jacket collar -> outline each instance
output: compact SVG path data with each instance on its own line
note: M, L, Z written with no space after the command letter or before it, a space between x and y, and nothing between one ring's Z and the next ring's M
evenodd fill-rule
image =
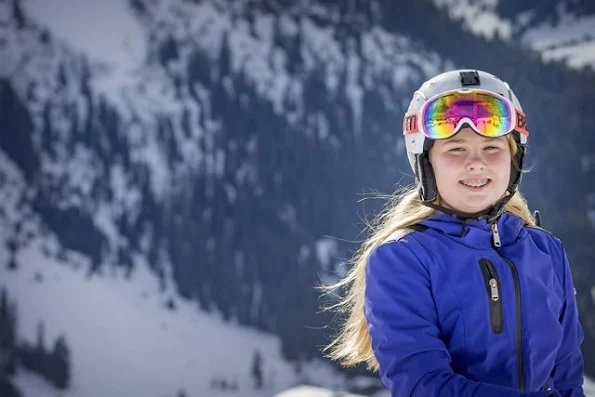
M486 219L480 220L464 221L443 212L438 211L433 215L419 223L465 245L471 248L493 248L493 233L492 226ZM524 221L517 216L508 213L504 213L499 216L496 222L502 247L509 245L524 237L528 233L524 229Z

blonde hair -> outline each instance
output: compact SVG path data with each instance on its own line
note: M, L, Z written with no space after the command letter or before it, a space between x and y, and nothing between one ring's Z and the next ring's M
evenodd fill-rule
M328 308L347 315L341 326L338 335L324 350L327 358L337 361L344 366L351 366L366 362L368 369L378 370L378 363L373 353L364 312L365 271L368 259L371 253L382 244L398 237L407 228L431 216L437 211L422 204L416 185L402 190L391 198L377 217L368 227L370 236L364 241L351 260L351 269L343 279L333 285L322 288L329 291L340 290L347 290L338 303ZM521 217L527 225L535 225L535 221L525 199L521 193L516 191L505 205L503 211ZM517 150L516 142L511 136L508 140L513 156Z

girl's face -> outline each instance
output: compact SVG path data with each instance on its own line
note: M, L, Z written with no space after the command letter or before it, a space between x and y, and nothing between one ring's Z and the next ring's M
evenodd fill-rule
M491 206L504 195L509 183L511 170L511 152L506 137L488 138L479 135L470 128L466 127L450 139L435 141L430 151L429 156L435 175L438 192L442 200L441 204L446 207L464 213L477 213Z

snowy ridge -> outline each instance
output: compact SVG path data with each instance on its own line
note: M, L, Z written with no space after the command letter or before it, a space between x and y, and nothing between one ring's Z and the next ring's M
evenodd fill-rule
M343 50L336 39L334 28L321 26L307 16L285 15L276 16L262 11L253 11L251 24L239 15L249 12L249 8L242 9L241 4L235 9L218 6L216 2L203 2L197 5L182 4L172 1L167 12L155 12L150 21L150 30L155 29L156 42L153 46L158 47L165 38L174 37L179 46L180 63L184 65L189 63L183 58L199 47L212 63L220 62L221 48L228 45L230 54L230 73L242 74L252 82L261 96L270 100L276 112L292 120L300 117L303 106L301 74L291 75L287 72L289 57L287 50L272 42L276 34L286 40L299 39L300 51L303 68L301 73L308 74L320 69L324 74L326 87L331 92L337 91L340 75L345 74L347 80L345 89L352 102L354 114L361 114L361 90L357 79L364 76L363 85L368 86L388 74L393 86L400 87L409 81L414 82L434 74L445 66L436 54L415 46L414 42L407 37L391 35L376 27L362 36L362 59L358 58L353 46ZM320 17L322 10L315 10L316 16ZM177 70L181 68L167 65ZM424 71L420 77L418 70Z
M24 7L30 22L27 28L16 31L12 25L5 33L9 39L5 52L12 65L7 71L18 96L26 103L34 124L32 139L41 161L42 187L45 195L60 209L76 208L91 217L94 225L108 241L103 253L115 265L119 250L129 248L129 243L115 224L124 216L129 225L136 222L143 197L141 183L148 177L152 197L166 208L172 197L189 195L187 179L196 175L207 175L211 181L220 179L225 169L227 151L216 148L214 142L222 127L211 107L211 95L205 82L212 78L204 73L192 74L195 56L206 56L214 65L221 61L222 51L229 51L229 76L242 75L252 82L259 93L273 104L273 108L291 123L304 118L303 84L299 75L287 74L287 51L273 42L275 25L283 38L299 40L305 75L321 71L329 92L337 91L342 76L346 79L345 92L352 107L356 134L361 130L361 104L363 88L387 82L396 89L401 89L453 65L405 37L391 35L380 29L374 29L362 36L361 58L353 47L341 49L331 28L317 25L308 17L273 16L264 12L256 13L250 25L236 15L247 10L226 8L215 2L204 2L194 5L184 2L145 2L142 11L117 7L99 9L109 27L93 24L80 36L75 30L88 26L79 23L62 25L60 12L45 13L37 1L33 0ZM110 35L113 46L147 49L132 60L122 50L107 57L106 51L97 48L91 29L122 31L124 44ZM258 185L258 176L250 159L243 159L236 172L236 185L226 185L229 202L235 201L235 187L244 184ZM59 0L54 7L83 20L92 18L84 7L74 5L71 0ZM325 119L320 115L316 120L308 119L306 123L318 123L320 135L334 143L337 139L325 133ZM391 97L385 93L387 107L405 106ZM127 153L111 153L108 165L104 155L123 146ZM249 140L247 148L250 153L257 149L256 140ZM51 33L39 36L42 26L51 26ZM103 153L88 145L89 140L98 145ZM115 136L107 136L106 128L114 130ZM217 66L209 73L222 73ZM133 30L119 25L135 25Z
M243 19L235 19L231 10L206 1L195 5L179 2L156 2L152 8L148 6L141 17L127 10L128 18L122 18L122 8L115 8L105 19L110 31L120 31L114 24L121 20L123 25L140 21L148 39L126 37L135 46L148 49L142 58L147 64L134 64L123 55L119 58L105 55L106 51L95 51L94 35L73 33L76 26L52 30L58 40L39 44L37 31L18 33L10 47L11 58L18 60L10 77L22 98L27 97L26 92L34 84L34 96L27 101L37 127L35 139L41 141L44 106L51 104L52 144L58 153L56 158L44 158L42 169L49 177L68 180L65 190L69 201L64 206L87 203L89 187L102 178L125 180L131 177L118 171L120 176L97 174L97 158L78 144L73 152L65 151L66 143L77 140L72 131L80 131L89 117L94 124L99 122L92 113L104 104L117 110L123 128L117 134L129 144L132 162L150 169L152 192L159 201L177 193L177 182L194 173L221 174L225 153L209 152L210 142L219 129L219 122L211 115L209 92L201 81L210 76L198 76L198 80L188 75L188 67L197 53L205 55L214 63L219 62L222 46L229 45L231 74L241 74L249 78L262 96L269 99L278 113L283 114L291 121L303 116L302 80L286 72L288 56L285 50L272 42L273 15L263 13L255 14L252 27ZM443 61L434 53L423 50L406 37L391 35L380 29L374 29L362 37L363 64L351 48L344 51L339 48L332 29L317 26L307 16L297 20L283 15L278 21L281 33L290 38L300 33L304 74L322 68L330 92L337 89L340 76L346 73L347 83L345 89L352 105L355 125L360 125L362 87L371 85L388 75L393 87L405 87L453 65ZM158 137L158 120L168 120L181 159L170 159ZM44 13L36 0L24 7L41 26L60 27L60 14ZM159 61L159 51L168 43L175 43L175 55ZM139 192L130 184L124 192L126 196L137 197ZM69 9L71 0L60 0L54 9ZM83 58L62 43L73 43L75 50L85 53ZM76 109L78 124L73 126L71 107ZM206 142L207 153L201 150L199 142ZM134 203L127 203L130 211L134 213ZM63 80L58 86L56 75L61 75ZM76 199L72 197L71 190L78 190ZM81 175L71 175L75 167Z
M558 23L554 25L547 21L539 22L534 25L527 25L533 15L532 11L523 12L512 19L502 18L496 9L500 0L434 0L434 4L440 7L447 7L449 14L453 19L461 21L465 27L475 34L491 38L496 34L506 40L519 40L524 45L542 54L542 58L546 61L555 60L565 60L569 66L576 68L589 67L595 70L595 15L576 15L568 11L566 4L561 0L555 9L558 16ZM518 38L516 32L522 32Z

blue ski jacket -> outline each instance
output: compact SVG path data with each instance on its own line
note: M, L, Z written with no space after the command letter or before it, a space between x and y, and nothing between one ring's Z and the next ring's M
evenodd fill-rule
M380 375L393 397L495 397L548 396L576 397L583 396L583 357L580 349L584 333L579 322L572 277L565 251L560 240L539 228L526 226L521 218L504 212L492 226L485 221L463 222L450 215L439 212L421 223L422 228L395 240L386 242L374 250L368 260L366 271L365 313L373 351L378 362Z

